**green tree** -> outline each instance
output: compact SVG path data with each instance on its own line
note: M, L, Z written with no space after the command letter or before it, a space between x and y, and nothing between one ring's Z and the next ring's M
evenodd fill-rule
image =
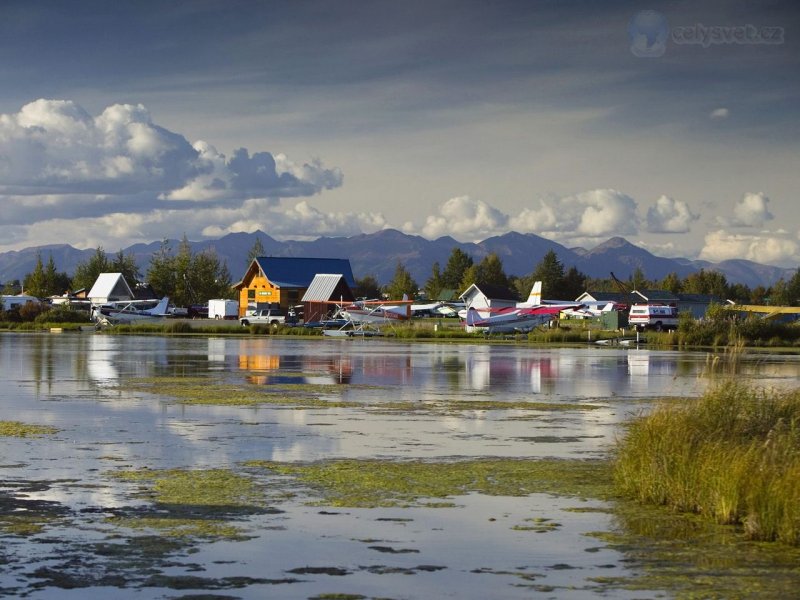
M629 279L629 282L632 290L641 290L646 289L650 287L650 283L647 279L643 270L639 265L634 270Z
M537 281L542 281L542 292L551 298L560 294L565 274L563 265L559 260L554 250L549 250L528 276L520 278L517 282L517 290L521 298L528 298L533 284Z
M110 263L106 254L100 245L86 262L79 263L76 268L72 280L72 290L86 289L90 289L94 284L100 274L106 272L111 272Z
M581 273L574 265L567 270L559 286L554 292L554 298L561 299L572 300L577 298L587 290L586 284L587 280L586 274Z
M781 278L772 284L769 292L770 304L776 306L788 306L790 302L788 286L784 280Z
M419 288L417 282L412 278L410 272L398 261L393 278L385 288L385 292L390 299L401 299L405 294L411 299L416 297Z
M249 266L255 258L261 257L265 255L265 250L260 236L257 236L255 241L248 254L247 265Z
M45 272L40 253L37 253L36 263L33 271L25 276L23 284L25 292L29 295L41 298L48 296Z
M159 250L154 253L151 257L149 268L146 275L147 281L160 296L167 296L174 297L175 289L172 249L167 239L164 239L161 244Z
M192 267L193 259L191 247L185 233L171 262L174 286L173 292L169 294L172 301L176 306L186 306L199 301L199 298L194 290L192 283Z
M474 260L463 251L458 248L454 248L451 253L442 275L442 282L445 289L459 289L464 278L466 270L473 266Z
M377 278L373 275L367 275L362 278L355 281L356 289L352 291L357 297L368 298L372 299L377 298L381 295L381 290Z
M684 279L683 286L684 293L703 294L712 294L722 298L726 298L728 294L728 286L727 281L724 275L716 271L708 271L702 268L700 271L690 274Z
M440 266L438 262L433 262L432 271L430 278L426 282L424 286L424 290L427 297L432 300L436 300L439 296L443 289L445 289L443 277L440 271Z
M141 280L141 273L137 264L135 258L132 254L125 255L121 248L115 256L113 260L109 262L109 271L121 273L129 285L133 286Z
M496 253L491 253L484 258L477 266L476 271L476 279L478 284L486 284L504 287L509 287L509 279L503 269L502 261Z
M671 272L660 281L659 287L664 290L668 291L674 294L681 293L682 291L682 282L677 273Z
M729 299L739 304L746 304L751 302L752 290L747 285L739 283L729 285L728 296L724 299Z
M472 264L464 271L462 279L459 284L456 288L462 293L468 289L471 285L479 283L478 280L478 268L476 264Z
M191 266L188 278L188 287L197 298L207 299L214 298L228 298L232 295L230 274L225 263L221 263L214 249L208 249L194 256L191 261ZM186 305L193 302L187 301Z
M794 306L800 306L800 268L794 274L787 282L786 288L789 305Z

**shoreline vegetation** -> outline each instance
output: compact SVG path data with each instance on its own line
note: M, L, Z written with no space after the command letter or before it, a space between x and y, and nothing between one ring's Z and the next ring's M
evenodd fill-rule
M756 348L800 348L800 325L757 318L733 319L722 311L701 321L683 317L677 330L663 332L647 331L638 336L642 343L661 349L722 349L742 346ZM615 343L623 339L634 344L637 338L635 329L603 330L592 321L564 320L553 327L540 327L528 333L497 334L467 333L458 321L443 319L418 319L407 323L391 324L379 328L383 337L404 340L507 342L555 344ZM13 322L0 322L0 331L31 332L52 331L101 331L105 334L205 335L271 335L309 337L322 337L321 329L258 324L245 327L229 322L217 323L199 322L183 319L167 319L162 323L146 323L100 328L89 322L36 321L19 323Z
M739 382L725 381L696 399L657 405L648 415L630 421L613 455L615 487L622 496L647 505L664 506L677 513L694 514L714 523L736 526L749 540L781 543L791 546L800 546L800 389L785 391L755 389Z

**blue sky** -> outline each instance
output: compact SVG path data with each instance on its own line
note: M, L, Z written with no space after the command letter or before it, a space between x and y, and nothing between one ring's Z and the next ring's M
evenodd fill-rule
M512 230L539 234L569 246L592 247L618 234L661 255L709 259L741 258L794 267L800 258L799 166L800 56L797 39L800 11L790 2L572 2L568 1L432 2L341 1L41 2L4 1L0 7L0 252L55 242L115 251L136 242L188 236L192 241L258 228L281 240L346 235L392 227L433 239L446 234L470 242Z

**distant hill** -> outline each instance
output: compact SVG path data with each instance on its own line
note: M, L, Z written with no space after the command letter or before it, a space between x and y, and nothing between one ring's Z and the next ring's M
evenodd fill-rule
M731 283L744 283L752 288L760 285L769 286L780 278L789 279L796 270L769 266L743 260L731 260L715 263L658 257L620 237L614 237L592 249L570 248L536 235L513 232L489 238L478 243L461 243L448 236L430 240L391 229L347 237L324 237L311 241L278 241L263 232L229 234L219 239L190 243L194 253L213 248L221 259L227 263L233 279L238 280L245 272L248 253L259 237L267 256L326 257L350 259L356 279L373 274L381 284L392 280L397 264L402 263L420 285L429 278L435 261L443 269L453 249L458 247L477 262L493 252L501 258L506 274L520 276L529 274L547 251L553 250L566 269L572 266L593 278L607 278L612 270L619 278L627 278L639 267L649 279L660 279L673 272L683 277L702 268L722 272ZM22 278L33 270L38 254L46 263L51 253L58 270L72 274L78 264L85 261L94 253L94 249L82 250L64 244L35 247L22 250L0 253L0 282ZM161 246L161 241L147 244L138 244L122 249L125 254L133 254L142 272L146 273L151 257ZM175 250L180 240L169 240L168 244ZM106 252L113 256L119 248L105 248Z

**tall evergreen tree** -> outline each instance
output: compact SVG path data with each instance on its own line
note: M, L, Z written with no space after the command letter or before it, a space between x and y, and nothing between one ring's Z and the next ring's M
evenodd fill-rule
M787 296L789 305L794 306L800 306L800 268L794 274L787 282Z
M381 294L381 290L377 278L373 275L366 275L362 278L355 280L356 288L353 292L357 297L373 299L378 298Z
M484 258L477 266L476 273L476 279L478 284L487 284L505 287L509 287L509 280L503 269L502 261L496 253L491 253Z
M587 280L586 274L581 273L574 265L567 270L562 280L558 289L553 290L554 297L558 299L573 300L577 298L587 290L586 284Z
M440 271L440 266L438 262L433 262L431 277L425 282L424 290L427 297L432 300L437 300L442 290L445 288L442 275Z
M442 281L444 288L455 289L460 289L466 270L474 264L473 259L459 248L454 248L451 253L442 275Z
M247 265L249 266L255 258L261 257L265 255L265 250L260 236L257 236L255 241L248 254Z
M564 277L564 268L555 251L551 250L545 254L529 276L520 279L518 284L525 289L520 290L521 297L527 298L533 285L537 281L542 281L542 292L549 297L559 296Z
M35 266L33 271L24 277L24 289L26 294L42 298L48 296L47 285L44 267L41 258L41 254L37 252L37 257Z
M158 295L174 297L175 288L172 250L168 240L164 239L161 244L159 250L154 253L151 257L150 264L147 274L147 282L151 285Z
M133 286L141 280L141 274L135 258L132 254L125 255L122 249L119 249L113 260L109 261L109 271L121 273L129 285Z
M468 289L471 285L479 283L478 278L478 269L477 265L473 264L464 270L462 279L459 284L456 288L462 293Z
M88 291L93 285L101 273L106 272L111 272L110 263L106 254L100 245L95 250L94 254L85 262L79 263L76 268L72 280L72 290L86 289Z
M418 285L404 265L398 262L393 279L386 286L385 291L390 299L401 299L405 294L411 299L416 297L418 290Z

